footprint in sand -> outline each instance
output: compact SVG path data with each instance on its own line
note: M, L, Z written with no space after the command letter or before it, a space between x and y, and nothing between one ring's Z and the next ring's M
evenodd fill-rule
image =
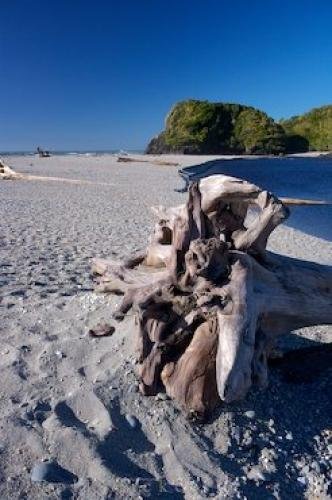
M102 440L112 430L113 426L109 413L103 404L93 391L86 389L80 389L71 395L67 399L60 402L56 405L55 410L56 415L64 426L80 428L82 430L86 428L94 433Z

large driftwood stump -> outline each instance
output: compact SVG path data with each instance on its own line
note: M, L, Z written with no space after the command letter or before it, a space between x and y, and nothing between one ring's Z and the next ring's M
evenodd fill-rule
M275 196L246 181L217 174L190 185L188 201L185 205L168 209L162 207L154 208L158 221L146 251L121 263L96 259L92 269L99 277L98 290L124 294L123 301L114 315L119 321L133 307L136 313L140 390L148 396L164 390L181 405L186 412L198 416L203 416L221 401L230 402L244 397L253 383L265 386L267 382L267 359L276 339L281 335L305 326L332 323L332 268L274 254L266 250L267 241L272 231L289 216L288 208Z

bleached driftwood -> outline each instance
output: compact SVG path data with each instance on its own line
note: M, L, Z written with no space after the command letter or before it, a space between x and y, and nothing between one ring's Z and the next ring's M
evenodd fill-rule
M50 176L41 176L33 175L25 173L20 173L16 172L7 165L0 159L0 180L23 180L30 181L53 182L59 182L73 184L78 184L101 185L112 185L107 183L101 182L90 181L81 179L72 179Z
M22 178L21 174L16 173L14 170L13 170L0 159L0 180L13 180L20 179Z
M270 350L278 337L295 329L311 325L332 323L332 268L271 253L266 248L268 238L272 231L289 216L289 209L276 196L242 180L217 174L190 185L188 202L182 206L166 209L162 207L154 208L158 220L146 251L120 263L95 259L93 266L94 273L100 275L98 290L124 294L123 302L113 316L119 320L133 307L137 316L137 331L140 386L142 393L152 395L163 389L189 413L200 416L204 415L220 401L230 402L244 397L253 383L265 386L267 382L267 360ZM255 207L259 212L248 219L248 209Z
M139 163L149 163L157 165L168 166L177 166L180 164L179 163L166 160L162 160L153 158L153 157L146 159L142 158L142 157L138 158L132 157L127 155L125 156L118 156L117 158L117 162L128 163L132 162Z

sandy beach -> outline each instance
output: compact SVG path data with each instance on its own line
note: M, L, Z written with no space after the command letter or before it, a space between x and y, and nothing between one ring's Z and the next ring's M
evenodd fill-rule
M241 403L221 406L208 423L203 426L189 423L172 401L163 397L144 397L138 391L134 360L134 325L132 316L117 324L110 318L118 298L95 294L90 273L91 259L97 256L119 259L145 247L153 224L152 205L178 205L187 199L177 169L217 158L171 155L165 157L179 166L167 166L152 163L117 163L115 156L65 155L42 159L32 156L10 156L2 158L15 171L36 176L60 178L56 180L21 180L0 182L0 376L0 499L108 499L167 498L171 499L238 498L258 499L277 498L329 498L331 446L331 377L322 360L316 376L309 380L290 382L279 367L271 368L269 388L263 392L254 389ZM332 265L332 243L289 227L279 227L271 238L270 249L279 253ZM284 350L332 342L332 327L320 326L298 331L284 339ZM31 480L35 465L55 461L76 478L56 484ZM110 337L92 339L87 330L101 321L108 321L116 326L116 332ZM64 182L61 178L81 181L77 183Z

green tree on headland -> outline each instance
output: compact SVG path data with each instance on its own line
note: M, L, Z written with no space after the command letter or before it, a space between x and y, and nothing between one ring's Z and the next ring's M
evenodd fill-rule
M207 101L190 100L179 103L173 107L166 119L165 142L171 147L178 148L182 148L203 153L211 150L232 149L235 145L228 144L235 116L240 112L241 106L236 106L232 110L232 105L213 103Z
M332 107L328 106L314 110L305 115L281 121L277 123L265 113L257 109L239 104L219 103L212 103L208 101L192 100L186 100L178 103L172 108L166 119L165 130L160 134L151 140L147 148L147 153L169 153L214 154L281 154L289 152L303 152L311 149L322 150L332 150Z
M244 148L246 154L284 153L286 149L286 140L285 133L282 127L274 122L268 115L254 108L249 108L242 111L238 116L234 126L233 134L237 142L241 148Z
M304 138L308 141L310 150L325 151L332 151L332 105L328 105L319 108L315 108L310 111L309 112L299 116L295 116L285 120L281 120L280 123L288 135L295 134Z
M246 153L269 154L277 154L285 152L287 143L286 135L282 127L276 123L264 113L254 108L238 104L218 103L211 103L207 101L189 100L177 103L171 110L166 119L165 131L151 141L146 152L174 152L200 154L221 154L225 153L242 154Z

